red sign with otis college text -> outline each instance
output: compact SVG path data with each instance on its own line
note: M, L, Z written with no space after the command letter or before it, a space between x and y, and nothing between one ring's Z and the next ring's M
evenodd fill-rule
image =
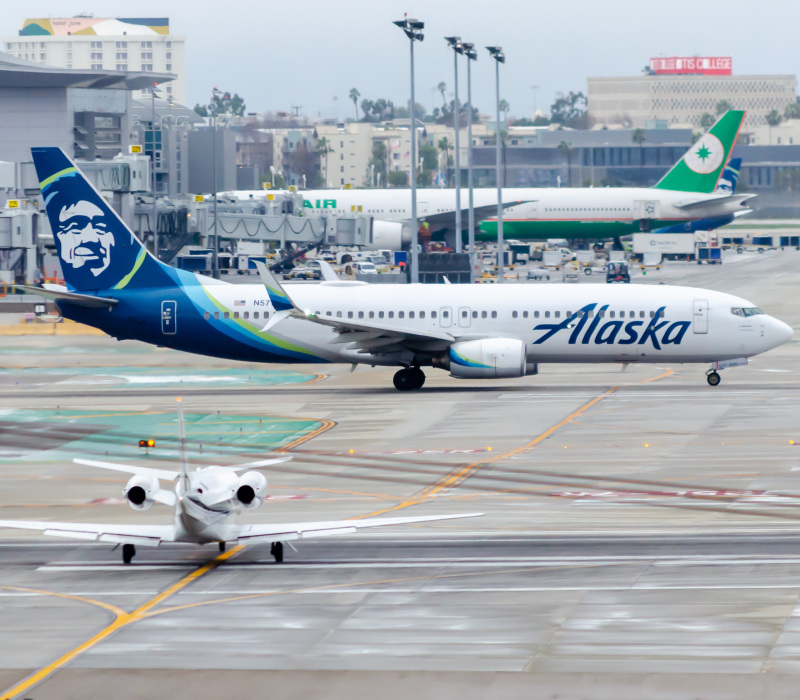
M650 70L656 74L690 74L713 75L732 75L732 57L666 57L650 58Z

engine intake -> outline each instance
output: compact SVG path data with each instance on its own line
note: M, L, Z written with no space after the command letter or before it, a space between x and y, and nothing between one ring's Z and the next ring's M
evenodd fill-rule
M397 222L378 220L373 220L371 234L371 244L366 248L374 250L388 249L393 250L400 250L409 246L412 238L410 226L401 222Z
M247 472L241 476L236 491L236 498L242 507L250 509L259 507L263 501L267 486L267 480L260 472Z
M477 340L457 342L450 346L446 353L434 359L434 366L450 370L451 376L458 378L489 379L519 377L525 376L527 372L526 345L524 341L512 338L487 338Z
M154 496L160 489L159 482L157 478L151 475L135 475L128 481L122 495L127 499L128 503L133 510L143 511L149 509L155 501Z

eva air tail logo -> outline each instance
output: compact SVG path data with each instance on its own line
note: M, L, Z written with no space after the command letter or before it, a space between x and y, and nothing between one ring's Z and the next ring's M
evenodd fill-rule
M707 133L701 137L698 141L684 156L684 161L689 168L696 173L701 174L709 174L715 172L722 163L725 151L723 146L719 139L711 133Z

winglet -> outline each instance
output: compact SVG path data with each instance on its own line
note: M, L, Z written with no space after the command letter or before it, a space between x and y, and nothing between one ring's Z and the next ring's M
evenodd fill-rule
M257 269L263 283L266 288L271 302L276 312L287 311L291 311L295 306L278 281L270 272L264 263L260 261L253 261Z
M337 282L341 280L328 262L321 259L317 261L320 267L321 272L323 277L323 281L330 282Z

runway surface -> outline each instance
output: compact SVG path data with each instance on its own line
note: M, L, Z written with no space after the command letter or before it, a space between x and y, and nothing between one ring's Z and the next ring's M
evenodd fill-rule
M424 391L400 395L391 388L391 370L323 366L278 368L223 362L98 337L4 338L0 374L0 518L119 522L167 522L168 509L133 512L120 500L123 476L75 465L72 457L107 457L155 467L174 463L174 399L179 393L194 426L188 435L193 463L233 464L273 448L293 452L294 460L268 470L269 500L245 520L276 521L483 511L484 517L298 543L277 566L263 545L230 550L170 547L140 551L130 567L108 546L31 537L30 532L2 531L0 554L0 697L104 697L111 683L123 697L200 692L249 693L269 687L271 697L376 695L382 697L531 697L531 687L555 697L781 697L795 687L800 666L800 457L798 338L742 367L725 371L719 388L707 387L702 366L544 366L539 376L496 382L460 382L432 370ZM692 284L737 293L800 329L796 251L736 256L717 268L676 263L635 282ZM156 449L140 455L138 439L157 433ZM232 368L230 382L217 383Z

